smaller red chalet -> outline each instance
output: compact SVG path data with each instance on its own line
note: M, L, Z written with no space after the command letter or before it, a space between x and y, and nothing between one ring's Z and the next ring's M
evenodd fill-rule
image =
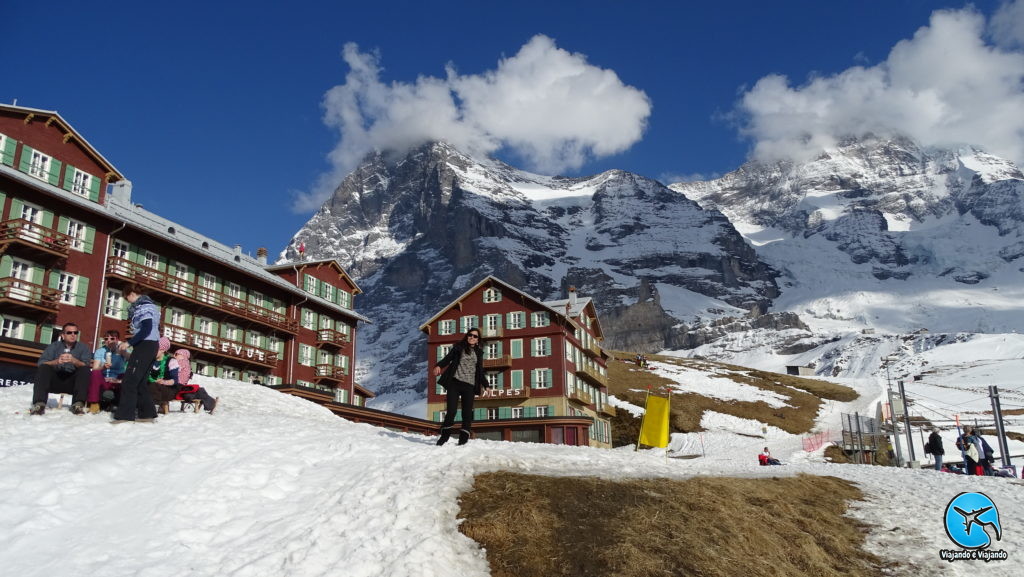
M592 298L579 298L572 286L567 299L543 302L492 276L488 276L438 313L419 328L427 334L428 348L427 419L441 423L445 410L445 393L432 375L433 367L470 328L480 328L482 335L486 376L493 388L478 396L474 404L474 432L477 438L602 447L611 448L611 431L608 419L616 413L608 403L607 380L607 355L599 345L604 338Z

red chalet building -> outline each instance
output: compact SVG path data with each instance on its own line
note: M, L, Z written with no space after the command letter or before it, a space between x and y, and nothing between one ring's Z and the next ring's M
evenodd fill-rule
M428 377L427 418L435 422L443 421L446 407L444 391L432 375L433 367L470 328L478 327L482 334L486 377L494 388L477 397L474 404L474 433L477 438L603 447L611 447L611 431L608 418L616 413L608 403L607 382L607 355L600 346L603 334L592 298L579 298L571 286L568 299L543 302L490 275L446 307L419 328L428 335Z
M132 201L132 184L56 112L0 104L0 368L29 377L43 348L54 339L61 324L71 321L80 325L82 341L97 349L99 337L109 328L127 332L124 286L135 281L146 286L163 312L162 332L175 345L191 349L197 374L286 386L313 395L329 406L360 405L373 394L354 383L353 372L357 324L368 320L352 310L354 298L361 291L336 261L297 262L268 266L266 249L259 249L255 258L143 209Z

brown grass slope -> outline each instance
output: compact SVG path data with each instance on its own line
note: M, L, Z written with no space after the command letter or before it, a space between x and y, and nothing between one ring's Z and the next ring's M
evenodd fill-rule
M816 416L823 400L851 401L859 397L854 390L844 386L814 379L768 372L698 359L686 359L656 355L646 355L652 363L672 364L713 374L788 397L790 406L775 408L762 401L728 401L707 397L693 393L673 393L671 432L693 432L702 430L700 424L701 416L708 410L762 422L794 434L812 433ZM673 382L648 371L640 370L632 360L636 353L613 351L614 359L608 363L609 393L621 399L642 407L647 390L658 391ZM635 443L639 432L640 420L620 409L612 421L613 445L620 446Z
M721 577L804 576L861 576L881 574L883 565L877 558L863 551L865 527L844 515L849 501L862 498L862 493L849 482L831 477L801 476L769 479L697 478L686 480L655 479L614 481L591 478L555 478L502 472L478 475L472 490L461 496L461 531L485 547L493 577L606 576L610 577L689 576Z

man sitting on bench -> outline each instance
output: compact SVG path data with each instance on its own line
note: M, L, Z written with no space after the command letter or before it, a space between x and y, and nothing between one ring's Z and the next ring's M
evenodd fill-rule
M44 415L49 393L72 393L71 412L77 415L84 414L88 387L90 378L90 369L92 353L88 346L79 341L79 329L77 325L69 322L62 327L61 338L48 346L43 352L38 362L38 369L34 385L31 415Z

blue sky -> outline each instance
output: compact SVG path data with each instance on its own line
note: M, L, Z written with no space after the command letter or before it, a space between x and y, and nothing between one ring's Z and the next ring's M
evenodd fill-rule
M248 253L263 245L276 255L365 148L441 136L539 172L585 175L616 167L667 181L724 174L751 157L796 156L852 127L902 130L933 144L972 142L1021 161L1024 6L997 1L951 2L921 0L745 2L520 1L512 3L454 1L373 3L255 1L244 4L184 1L159 5L137 2L57 2L42 10L7 11L0 23L7 72L0 80L0 101L59 112L133 182L136 203L227 244L241 244Z

